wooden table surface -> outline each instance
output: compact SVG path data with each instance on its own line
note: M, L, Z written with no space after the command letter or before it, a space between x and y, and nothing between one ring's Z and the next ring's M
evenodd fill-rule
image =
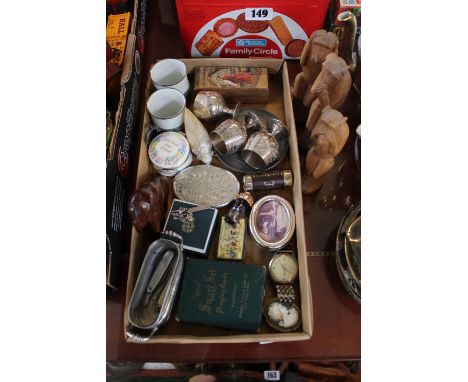
M360 100L355 90L351 89L349 96L341 111L348 119L351 135L343 151L336 159L336 163L321 190L312 196L303 195L307 248L309 252L308 267L313 300L313 318L314 324L313 335L310 340L286 343L256 344L168 345L151 344L147 345L126 343L124 338L123 321L125 294L125 286L128 258L123 258L122 289L107 298L106 307L107 361L168 362L180 363L205 362L252 362L295 361L359 359L361 354L360 343L361 330L360 323L360 306L347 294L338 276L334 256L334 245L338 226L347 209L342 204L326 209L320 206L320 199L335 187L339 201L342 195L349 195L353 203L360 201L360 176L354 161L354 151L355 129L360 123ZM170 0L147 1L147 28L145 38L145 54L142 84L146 83L149 67L158 59L172 57L185 57L178 25L174 2ZM138 143L142 132L137 132L133 146L132 165L135 174ZM290 82L301 69L297 62L288 63L290 67ZM140 91L139 120L140 127L144 103ZM344 185L340 188L336 188L339 179ZM297 124L299 130L302 124Z

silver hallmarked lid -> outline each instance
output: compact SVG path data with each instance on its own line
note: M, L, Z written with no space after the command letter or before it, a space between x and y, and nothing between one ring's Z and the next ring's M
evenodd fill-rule
M235 199L239 192L240 188L239 180L230 172L222 168L211 165L197 165L185 169L175 176L173 186L176 197L184 201L196 204L207 204L213 207L221 207L225 206Z

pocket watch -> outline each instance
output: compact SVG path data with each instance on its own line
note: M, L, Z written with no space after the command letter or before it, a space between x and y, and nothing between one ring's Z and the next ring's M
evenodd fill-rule
M299 269L297 260L291 251L282 251L276 253L269 262L269 274L275 285L277 296L278 297L268 300L264 306L264 316L269 326L279 331L286 332L290 332L296 330L299 326L301 322L301 313L299 307L294 303L295 299L295 295L294 288L292 284L297 278Z
M269 266L269 273L272 280L274 281L278 299L285 302L291 303L295 301L295 294L293 286L291 284L297 279L298 273L298 262L291 252L282 251L274 255L270 261Z
M301 314L300 310L296 304L292 303L288 303L275 298L268 300L264 307L263 313L265 318L268 325L277 330L283 332L290 332L296 330L300 326L301 322Z
M269 272L270 276L275 283L282 284L289 284L293 283L296 279L298 275L298 263L295 257L290 253L283 251L275 254L270 261L269 266Z

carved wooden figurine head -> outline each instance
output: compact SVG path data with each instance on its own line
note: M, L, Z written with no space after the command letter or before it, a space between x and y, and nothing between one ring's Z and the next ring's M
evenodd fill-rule
M318 119L321 111L321 104L327 104L336 109L340 108L347 96L352 83L352 81L348 66L344 60L335 53L330 53L322 64L320 73L312 85L303 98L303 102L306 107L311 107L306 125L309 130L314 126ZM323 96L324 89L328 92L328 97ZM317 97L322 94L322 100L316 101Z
M349 136L349 128L347 122L347 117L345 117L338 111L327 106L323 108L320 118L311 133L311 138L317 141L317 138L323 139L326 138L329 144L329 153L334 156L338 155L344 146Z
M311 41L312 45L310 51L309 60L313 63L322 63L325 59L327 55L333 52L338 53L338 48L339 42L338 37L334 33L323 30L317 30L312 33L311 37Z
M326 56L325 60L322 64L322 73L321 80L327 83L332 82L330 83L335 83L339 81L346 73L349 73L349 68L347 63L340 57L335 53L331 53ZM329 76L333 77L332 81L327 80Z
M317 30L312 33L302 52L300 60L300 64L302 67L302 77L306 84L312 84L315 80L321 70L320 64L324 61L327 55L333 52L338 53L338 39L335 34L324 30Z
M302 187L303 193L310 194L317 191L321 187L325 180L327 174L333 166L335 162L334 158L338 155L345 145L349 135L349 129L346 118L338 111L333 109L329 106L325 106L322 110L320 117L311 132L311 137L314 142L313 146L309 149L306 160L305 172L302 177Z
M134 225L138 232L142 232L149 223L156 233L159 233L164 219L166 203L169 192L169 178L162 176L158 176L146 182L129 197L128 210L131 222Z

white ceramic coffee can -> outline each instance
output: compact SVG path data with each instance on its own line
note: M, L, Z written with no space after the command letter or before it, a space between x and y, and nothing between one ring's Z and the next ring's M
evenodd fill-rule
M160 129L167 131L177 130L181 128L184 122L184 113L186 102L184 95L180 91L169 88L158 90L150 96L147 102L147 109L152 119L153 124Z
M185 96L188 94L190 86L187 76L187 72L185 64L182 61L174 59L165 59L158 62L151 68L150 73L151 78L156 88L156 89L171 88L178 90Z

